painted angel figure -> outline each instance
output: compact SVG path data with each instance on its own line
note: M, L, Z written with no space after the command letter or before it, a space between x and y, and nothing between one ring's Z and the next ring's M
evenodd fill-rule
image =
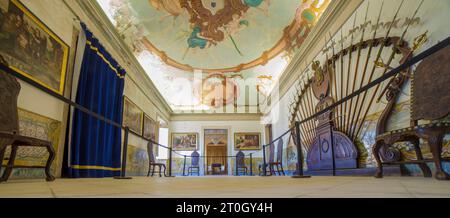
M247 6L255 8L262 10L265 15L268 16L269 16L269 14L270 0L244 0L244 2ZM264 1L264 5L263 3Z
M189 36L188 42L189 48L194 48L198 47L201 49L205 49L208 44L208 40L205 38L200 36L201 30L201 28L197 26L193 28L193 30L190 37Z
M241 15L235 14L232 17L232 21L225 26L226 29L228 34L231 36L233 36L237 35L237 33L249 26L249 21L245 19L245 15L239 16Z
M149 3L156 9L160 11L164 11L168 13L168 15L161 17L160 21L162 21L168 17L173 17L175 21L178 16L183 13L184 10L183 9L180 4L180 1L178 0L149 0Z
M121 0L114 0L110 1L110 9L113 15L113 18L116 22L116 28L118 29L119 33L121 33L125 31L129 28L131 27L132 23L132 15L131 11L127 5Z
M199 26L195 26L192 31L191 35L190 36L187 40L188 47L187 47L182 59L184 59L191 48L192 49L198 48L203 49L211 47L211 45L217 45L217 43L212 40L205 37L201 36L201 29Z

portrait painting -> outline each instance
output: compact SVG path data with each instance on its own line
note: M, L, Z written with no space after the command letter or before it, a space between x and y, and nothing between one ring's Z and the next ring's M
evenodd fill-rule
M157 122L152 119L146 114L144 114L144 122L143 133L143 137L147 139L150 139L156 142L157 138L158 125Z
M69 51L69 47L63 41L17 0L0 0L0 54L9 65L10 68L20 74L61 95L63 95Z
M261 148L261 134L259 133L235 133L235 139L234 137L235 146L235 150L260 150Z
M171 141L173 150L178 151L193 151L197 150L198 138L198 133L172 133L171 137Z
M124 97L123 121L123 125L129 127L130 131L131 131L139 135L142 135L143 117L143 111L135 104L129 99L126 97Z

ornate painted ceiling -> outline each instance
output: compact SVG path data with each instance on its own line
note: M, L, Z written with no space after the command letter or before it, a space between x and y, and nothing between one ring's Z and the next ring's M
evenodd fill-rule
M221 107L234 103L236 107L258 105L258 101L253 101L244 96L243 104L236 103L236 99L241 98L246 85L240 87L238 80L255 79L255 86L248 91L268 95L278 77L287 65L295 49L299 47L330 2L329 0L167 0L96 0L135 55L152 80L174 110L202 110Z

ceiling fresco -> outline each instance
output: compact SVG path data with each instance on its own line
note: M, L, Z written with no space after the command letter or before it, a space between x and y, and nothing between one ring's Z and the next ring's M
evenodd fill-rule
M238 80L253 78L257 83L249 92L258 92L264 96L268 95L277 79L289 62L296 48L300 46L331 0L166 0L96 0L111 21L169 104L175 110L204 110L221 107L232 103L236 106L257 105L259 102L249 103L248 98L242 105L233 101L240 98L246 86L240 87Z

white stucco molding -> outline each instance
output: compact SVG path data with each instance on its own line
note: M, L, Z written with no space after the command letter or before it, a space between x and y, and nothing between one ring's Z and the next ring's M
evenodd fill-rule
M231 113L219 114L212 114L198 113L196 114L172 114L171 119L171 121L260 121L262 117L262 114L235 114Z

